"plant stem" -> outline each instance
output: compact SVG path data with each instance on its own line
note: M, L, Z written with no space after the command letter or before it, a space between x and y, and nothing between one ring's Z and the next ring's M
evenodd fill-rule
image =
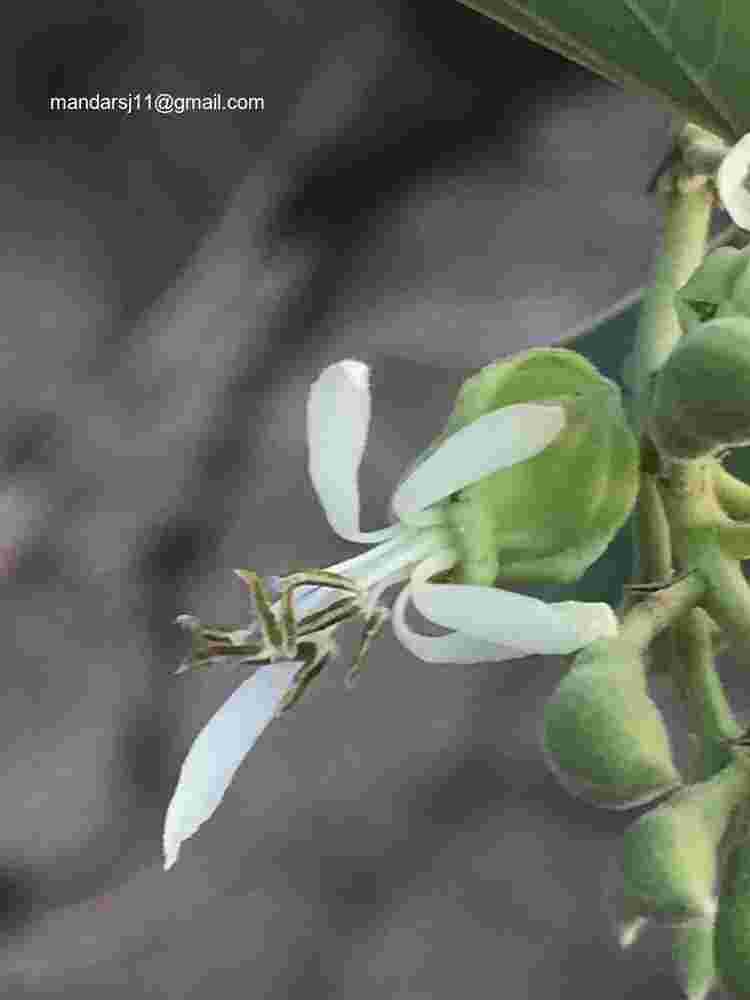
M635 349L636 411L638 422L642 423L651 376L663 365L682 333L674 306L674 293L686 282L703 259L714 200L713 195L706 184L694 190L685 190L676 179L669 190L664 193L664 219L661 253L657 259L653 281L645 296L639 321Z
M700 572L691 572L672 584L646 597L629 610L625 617L618 635L612 642L619 643L635 648L639 652L643 652L657 635L679 619L702 599L706 591L706 582Z
M724 607L728 599L724 591L728 581L750 600L750 590L742 579L741 585L732 572L732 565L739 566L719 548L720 528L727 519L718 502L714 486L714 460L706 459L673 464L667 478L659 483L669 521L677 564L700 574L707 588L699 603L711 613L721 627L727 628L731 618L731 631L736 632L746 612L730 599L730 611ZM725 695L715 666L714 637L715 625L704 609L694 609L674 626L676 655L671 666L672 680L686 707L691 730L697 740L691 766L693 780L702 780L711 776L728 763L731 753L725 741L738 736L740 730ZM750 614L746 621L750 641Z
M718 501L730 516L739 520L750 519L750 485L733 475L721 465L717 463L713 473L714 485Z
M717 550L702 561L702 568L709 584L705 600L705 606L713 618L729 635L738 648L750 655L750 586L744 575L739 561Z
M729 762L732 755L725 741L740 736L741 728L734 717L715 668L713 646L711 635L712 623L705 611L696 607L675 625L674 630L678 655L677 666L672 675L676 687L687 709L690 728L698 741L692 779L698 781L709 778Z
M667 581L671 575L673 566L672 549L669 525L662 500L655 477L645 472L642 478L637 507L637 521L640 582Z
M643 470L637 504L634 513L634 541L637 558L634 576L634 583L649 583L669 580L673 572L673 558L669 524L665 512L656 477ZM668 673L677 655L673 630L669 628L657 636L650 652L649 667L651 674ZM623 604L624 613L634 604L636 597L635 591L626 592Z
M652 285L645 297L638 330L636 352L636 375L640 391L644 390L652 374L661 367L671 352L682 333L673 303L674 293L688 280L703 258L713 204L713 197L705 187L696 191L682 192L676 186L665 195L663 242L662 251L657 261Z
M661 252L657 260L652 284L644 296L633 354L635 400L632 410L637 432L641 432L644 423L651 378L668 357L681 335L681 330L674 306L674 294L686 282L704 256L714 198L705 186L687 192L673 173L670 190L662 193L664 215ZM674 570L670 526L655 476L658 472L659 458L645 433L641 438L644 459L640 492L634 517L634 531L636 582L648 582L668 579ZM678 670L676 636L668 629L657 639L651 658L654 672L673 672ZM683 139L688 135L688 127L683 132Z

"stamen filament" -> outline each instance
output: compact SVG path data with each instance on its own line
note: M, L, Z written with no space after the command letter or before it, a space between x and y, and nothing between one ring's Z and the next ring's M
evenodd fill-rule
M414 536L403 538L403 544L393 552L389 553L389 557L365 574L356 573L356 578L361 586L368 588L401 569L407 568L410 564L422 562L427 557L452 548L448 543L452 540L449 531L445 529L429 529L420 532Z
M358 555L326 568L328 572L336 573L342 575L351 575L366 567L372 562L377 562L385 555L402 546L405 532L401 529L398 534L386 541Z

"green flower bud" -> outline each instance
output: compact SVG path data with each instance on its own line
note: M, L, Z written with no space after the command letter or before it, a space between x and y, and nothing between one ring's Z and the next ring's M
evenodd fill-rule
M566 407L566 425L559 437L535 457L501 470L462 489L451 498L446 510L460 552L463 582L475 584L568 582L575 581L605 550L633 508L638 488L638 449L622 407L620 388L581 356L567 349L539 348L487 366L464 383L441 440L485 414L512 404L554 400Z
M721 315L732 314L743 311L733 302L734 290L740 276L747 272L748 257L745 252L729 247L722 247L707 255L701 265L676 295L675 305L683 329L688 332L703 323L715 318L721 309ZM744 301L745 290L743 289L739 297Z
M655 377L650 404L650 429L656 443L663 452L677 459L690 459L716 451L725 446L750 443L750 318L735 316L708 321L694 328L681 339L663 367Z
M630 808L650 801L677 787L682 782L672 759L668 734L661 714L648 694L645 662L637 651L613 650L611 641L599 640L582 651L546 706L543 721L543 747L547 763L565 787L574 794L597 806L614 809Z
M714 932L714 953L718 976L725 989L734 996L740 998L750 998L750 837L741 842L730 854L723 875Z
M677 792L668 800L643 816L625 831L621 862L624 908L629 915L636 913L663 923L676 924L712 917L715 911L714 893L718 866L718 847L736 807L748 790L748 773L745 766L734 761L711 778Z

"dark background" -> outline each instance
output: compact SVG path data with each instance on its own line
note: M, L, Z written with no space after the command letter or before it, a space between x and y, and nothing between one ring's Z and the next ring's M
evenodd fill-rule
M424 1000L606 996L677 997L665 943L656 937L621 959L609 923L600 882L628 816L596 811L567 797L545 769L536 741L539 714L564 665L554 660L437 668L410 658L388 634L378 642L356 692L343 689L344 662L336 663L293 714L271 728L241 770L216 817L185 845L176 869L161 871L160 826L183 757L195 733L237 683L226 671L173 678L186 643L171 621L184 610L217 621L245 618L245 595L229 569L240 564L270 574L298 564L331 564L354 550L331 535L305 476L304 406L307 387L324 365L346 356L372 363L376 416L363 476L366 527L384 523L387 497L403 469L440 429L462 379L482 364L527 345L551 343L646 280L658 211L645 189L669 142L667 114L647 98L624 94L448 0L236 4L22 3L2 42L7 134L0 163L0 215L3 235L0 445L3 663L0 885L5 942L0 970L5 996L14 997L320 998ZM48 97L143 92L201 95L264 96L263 113L49 113Z

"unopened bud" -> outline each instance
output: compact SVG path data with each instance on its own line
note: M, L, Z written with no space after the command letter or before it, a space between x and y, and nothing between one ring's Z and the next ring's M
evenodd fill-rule
M717 451L724 447L750 443L750 318L735 316L715 319L695 327L685 334L655 378L650 403L649 427L659 448L666 454L677 459L691 459Z
M682 782L672 759L669 737L661 713L648 695L645 663L637 652L612 652L608 641L597 641L581 652L545 707L543 723L543 747L548 765L566 788L573 794L597 806L614 809L630 808L653 800L678 786Z
M718 869L718 847L736 807L748 790L748 774L744 765L732 762L711 778L679 791L635 822L625 831L621 863L624 897L629 913L635 909L642 915L662 923L677 924L713 917L716 907L714 896Z

